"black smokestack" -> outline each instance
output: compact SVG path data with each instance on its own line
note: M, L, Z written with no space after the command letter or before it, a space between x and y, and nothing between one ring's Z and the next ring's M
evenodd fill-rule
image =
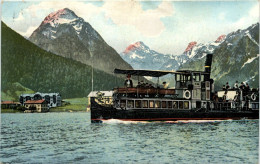
M210 74L205 75L205 80L209 80L210 78L211 69L212 59L213 54L207 54L205 64L205 72Z
M212 58L213 54L207 54L205 64L205 72L210 73L211 71Z

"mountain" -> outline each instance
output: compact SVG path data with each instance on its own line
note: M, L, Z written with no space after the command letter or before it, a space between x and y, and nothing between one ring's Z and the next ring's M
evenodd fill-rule
M19 95L22 93L43 92L59 92L63 98L86 97L91 90L92 82L92 69L91 67L80 62L56 55L50 52L45 51L32 43L8 27L2 21L1 26L1 34L2 38L1 45L1 92L2 100L17 100ZM94 90L110 90L115 86L122 86L125 79L119 78L100 70L95 69L93 70L94 80Z
M60 56L75 60L88 65L92 65L96 68L112 74L113 70L116 68L128 69L132 69L132 67L122 59L118 53L111 47L107 44L97 31L87 22L83 19L79 17L71 10L67 8L65 8L50 14L43 20L41 24L32 34L29 38L29 40L45 50L53 53Z
M141 41L135 43L128 46L124 52L120 53L123 59L133 66L134 69L140 69L179 70L199 70L204 71L204 66L205 58L207 53L213 53L212 73L211 76L215 81L215 85L216 89L220 89L227 81L232 85L237 80L241 82L247 82L254 87L259 87L259 74L258 70L259 66L259 22L243 30L238 30L227 35L220 35L215 41L207 43L198 43L195 41L190 42L187 47L181 55L165 55L152 50ZM174 80L167 76L161 80L172 81ZM171 87L175 84L170 81Z
M224 41L226 37L225 35L222 35L218 37L216 41L207 43L199 43L199 45L196 41L190 42L185 50L181 55L163 54L150 49L150 48L141 41L139 41L133 44L131 44L126 48L124 52L120 53L121 57L127 62L135 69L140 69L161 70L175 70L179 69L180 66L184 64L188 61L199 60L203 58L204 58L207 53L211 53Z
M139 69L160 70L174 70L178 68L179 68L180 64L184 62L188 59L186 55L178 56L170 55L166 55L155 51L150 49L150 48L141 41L138 41L137 43L131 44L126 48L124 52L120 53L121 57L127 62L135 69Z
M199 43L199 44L195 41L189 43L187 47L183 53L183 55L187 55L189 58L190 59L195 60L199 60L205 57L207 53L213 53L216 48L225 40L226 36L227 35L222 35L218 37L216 41L207 43Z
M139 69L158 70L177 70L181 64L185 63L189 58L185 54L177 56L169 54L163 54L150 49L150 48L141 41L138 41L137 43L131 44L126 48L124 52L120 53L121 57L127 62L135 69ZM163 81L167 81L168 82L170 87L174 86L174 76L170 75L165 75L167 76L160 77L160 81L159 83L160 85ZM158 78L145 77L147 78L151 81L155 83L157 83Z
M259 87L259 23L256 23L246 29L242 30L238 30L234 32L229 33L226 37L223 37L218 46L214 48L213 54L212 71L211 78L215 79L215 84L216 88L220 89L222 85L228 82L232 85L237 80L240 82L248 82L250 86L255 87ZM195 49L192 51L197 53L192 57L200 60L190 60L186 63L181 66L180 69L184 69L203 70L204 63L205 59L205 55L200 55L197 50Z

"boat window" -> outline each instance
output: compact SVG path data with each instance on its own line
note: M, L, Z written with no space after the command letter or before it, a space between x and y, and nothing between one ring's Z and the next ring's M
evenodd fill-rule
M135 103L135 107L137 108L141 108L141 100L136 100Z
M186 75L186 81L190 81L191 80L191 76L190 75Z
M161 108L161 102L159 101L155 101L155 108Z
M210 86L210 82L208 80L206 83L206 87L209 88Z
M125 108L126 106L126 100L121 100L120 102L120 106L121 108Z
M184 104L184 109L189 109L189 101L185 101Z
M172 108L172 101L168 101L168 108Z
M149 108L154 108L154 101L149 101Z
M143 108L148 108L148 101L147 100L143 100L142 103Z
M162 108L166 108L166 101L162 101Z
M210 90L207 90L206 93L206 99L209 100L210 100Z
M198 73L194 73L193 78L194 81L200 81L200 74Z
M201 75L201 81L204 81L204 75Z
M200 99L201 97L201 90L200 89L197 89L193 90L193 98L196 99Z
M252 103L252 109L259 109L259 104L257 103Z
M176 108L177 110L178 106L178 101L173 101L173 108Z
M128 100L127 103L127 107L130 108L134 108L134 100Z
M180 74L176 74L176 81L180 81Z
M180 75L180 79L183 83L184 79L184 75Z
M179 109L183 109L183 101L179 101Z

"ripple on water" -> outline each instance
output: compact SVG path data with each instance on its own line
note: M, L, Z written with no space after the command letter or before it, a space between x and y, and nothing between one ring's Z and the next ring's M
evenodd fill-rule
M257 163L258 159L258 139L259 135L258 124L258 120L220 121L190 121L168 122L124 122L116 120L110 120L102 124L90 124L90 113L45 113L43 114L1 114L2 120L1 148L0 157L2 162L19 163L72 163L75 161L82 163Z

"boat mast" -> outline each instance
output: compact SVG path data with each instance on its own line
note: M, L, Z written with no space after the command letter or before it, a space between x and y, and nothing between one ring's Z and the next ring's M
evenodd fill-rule
M157 83L157 89L159 85L159 78L158 76Z
M92 83L92 92L93 94L93 89L94 85L93 80L93 56L92 51L90 51L90 55L92 60L91 61L92 73L92 77L91 75L92 79L91 78L92 82L91 80Z

